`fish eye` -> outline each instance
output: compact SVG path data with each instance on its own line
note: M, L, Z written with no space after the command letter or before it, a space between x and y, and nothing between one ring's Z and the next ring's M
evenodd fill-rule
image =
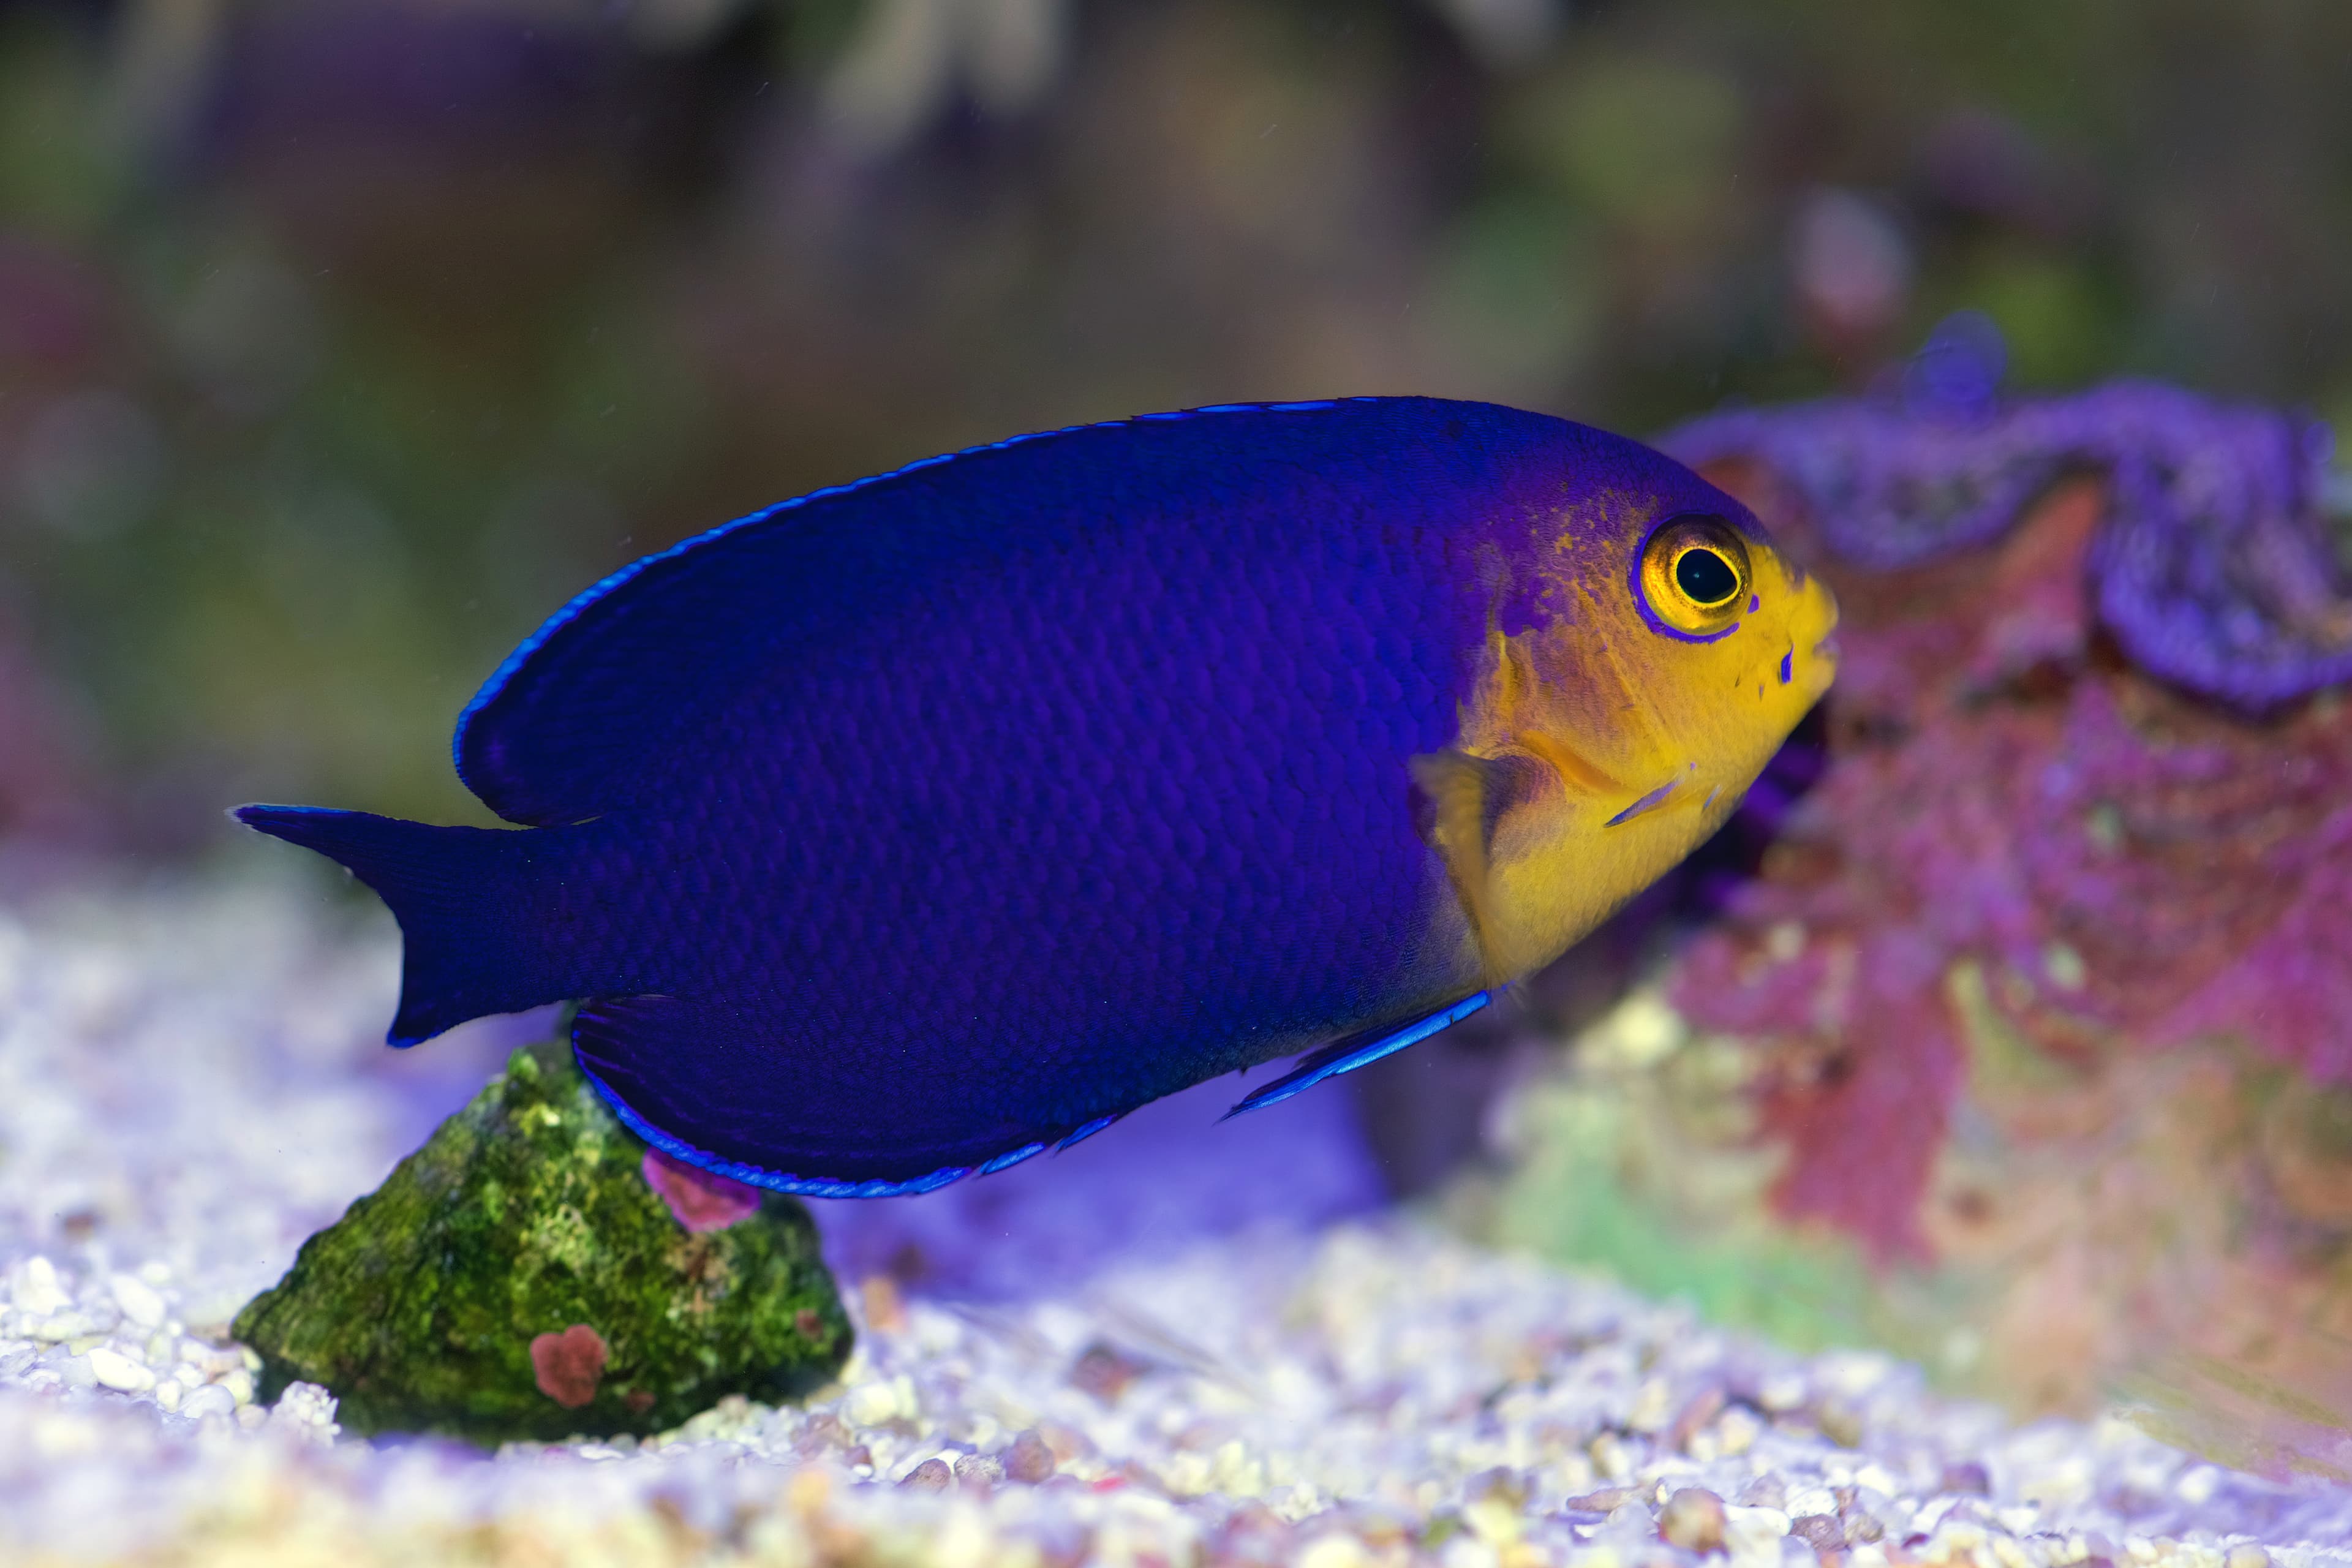
M1704 545L1696 545L1680 554L1675 563L1675 586L1694 604L1710 608L1733 597L1738 589L1738 573L1722 555Z
M1722 634L1735 625L1751 580L1750 562L1744 539L1726 520L1707 515L1685 515L1668 520L1654 529L1643 543L1636 576L1637 588L1649 616L1659 628L1679 636L1707 638Z

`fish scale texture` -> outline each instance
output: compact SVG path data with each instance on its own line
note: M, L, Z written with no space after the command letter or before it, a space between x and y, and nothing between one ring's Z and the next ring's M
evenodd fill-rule
M1075 437L989 452L905 477L887 524L972 553L832 642L761 664L740 700L715 718L716 746L688 745L656 764L663 860L711 877L679 910L658 876L629 877L646 902L631 919L676 931L661 997L593 1003L578 1026L583 1061L626 1106L693 1149L774 1170L899 1180L982 1161L1223 1072L1442 1005L1464 986L1444 956L1420 951L1443 871L1412 828L1403 759L1448 745L1487 614L1462 525L1526 523L1496 507L1495 458L1560 427L1522 416L1480 441L1414 436L1403 453L1366 451L1363 427L1395 427L1399 411L1381 408L1335 453L1268 463L1255 422L1233 416L1140 430L1180 457L1163 468L1124 453L1090 484L1067 479ZM972 516L1000 491L1023 496L1011 516ZM1024 472L1047 468L1058 482L1058 510ZM722 598L739 579L717 570L707 580ZM1232 447L1203 461L1203 436Z

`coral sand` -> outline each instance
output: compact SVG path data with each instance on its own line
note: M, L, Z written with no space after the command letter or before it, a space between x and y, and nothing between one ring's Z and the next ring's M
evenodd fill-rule
M848 1267L858 1347L836 1380L797 1406L730 1401L655 1437L478 1447L429 1439L368 1443L339 1430L332 1396L299 1382L268 1406L226 1320L288 1267L304 1234L374 1184L507 1044L477 1031L396 1058L372 1044L393 969L388 930L354 942L320 939L316 906L282 891L96 894L0 918L0 1557L29 1564L625 1560L642 1563L1098 1562L1517 1564L1696 1562L1716 1549L1744 1568L1844 1552L1855 1566L1969 1557L2041 1568L2094 1558L2206 1568L2336 1563L2352 1521L2338 1492L2229 1474L2115 1422L2014 1429L1988 1409L1938 1400L1885 1355L1798 1357L1706 1328L1687 1312L1393 1222L1331 1221L1362 1158L1336 1096L1213 1128L1228 1094L1171 1101L1171 1135L1099 1139L975 1215L989 1181L901 1205L812 1205ZM578 1398L620 1368L618 1339L599 1368L594 1324L559 1323L528 1358L549 1399ZM1262 1221L1245 1233L1159 1228L1179 1212ZM900 1260L915 1248L923 1269L872 1273L854 1259Z

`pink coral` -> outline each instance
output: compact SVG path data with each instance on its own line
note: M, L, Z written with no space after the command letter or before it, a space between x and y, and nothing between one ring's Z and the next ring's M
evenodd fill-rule
M561 1332L543 1332L531 1339L530 1350L537 1387L551 1399L566 1408L581 1408L593 1401L610 1352L604 1340L592 1326L574 1323Z
M2275 858L2277 880L2294 889L2274 924L2171 1008L2151 1032L2157 1043L2169 1045L2206 1034L2242 1033L2268 1054L2303 1066L2313 1078L2328 1082L2352 1082L2352 809L2333 815L2316 834L2283 844Z
M2084 559L2106 496L2094 480L2054 489L2000 546L1898 572L1822 565L1847 609L1841 682L1832 700L1831 765L1724 924L1693 944L1672 980L1673 996L1694 1021L1759 1042L1764 1128L1790 1152L1775 1196L1783 1212L1843 1226L1885 1260L1927 1253L1920 1210L1963 1077L1956 977L1974 973L2000 1024L2055 1058L2081 1060L2230 1035L2326 1082L2352 1079L2344 1019L2352 1016L2352 713L2329 695L2262 722L2234 716L2148 679L2095 632ZM1809 530L1769 474L1728 463L1714 469L1801 542Z
M689 1232L699 1233L722 1230L758 1213L763 1195L761 1189L696 1167L656 1149L648 1148L640 1165L645 1181L664 1201L678 1223Z

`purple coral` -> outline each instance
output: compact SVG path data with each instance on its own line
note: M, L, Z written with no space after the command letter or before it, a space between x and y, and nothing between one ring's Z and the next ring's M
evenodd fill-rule
M2352 678L2352 608L2317 504L2331 440L2326 426L2276 410L2220 403L2158 383L2117 382L2070 396L1998 402L1989 392L1998 358L1949 325L1915 363L1903 398L1842 399L1709 416L1668 434L1660 445L1694 466L1756 461L1791 489L1823 548L1847 564L1884 571L1925 564L2001 538L2062 476L2088 469L2108 477L2112 502L2086 563L2098 615L2136 663L2157 677L2248 712L2260 712Z

